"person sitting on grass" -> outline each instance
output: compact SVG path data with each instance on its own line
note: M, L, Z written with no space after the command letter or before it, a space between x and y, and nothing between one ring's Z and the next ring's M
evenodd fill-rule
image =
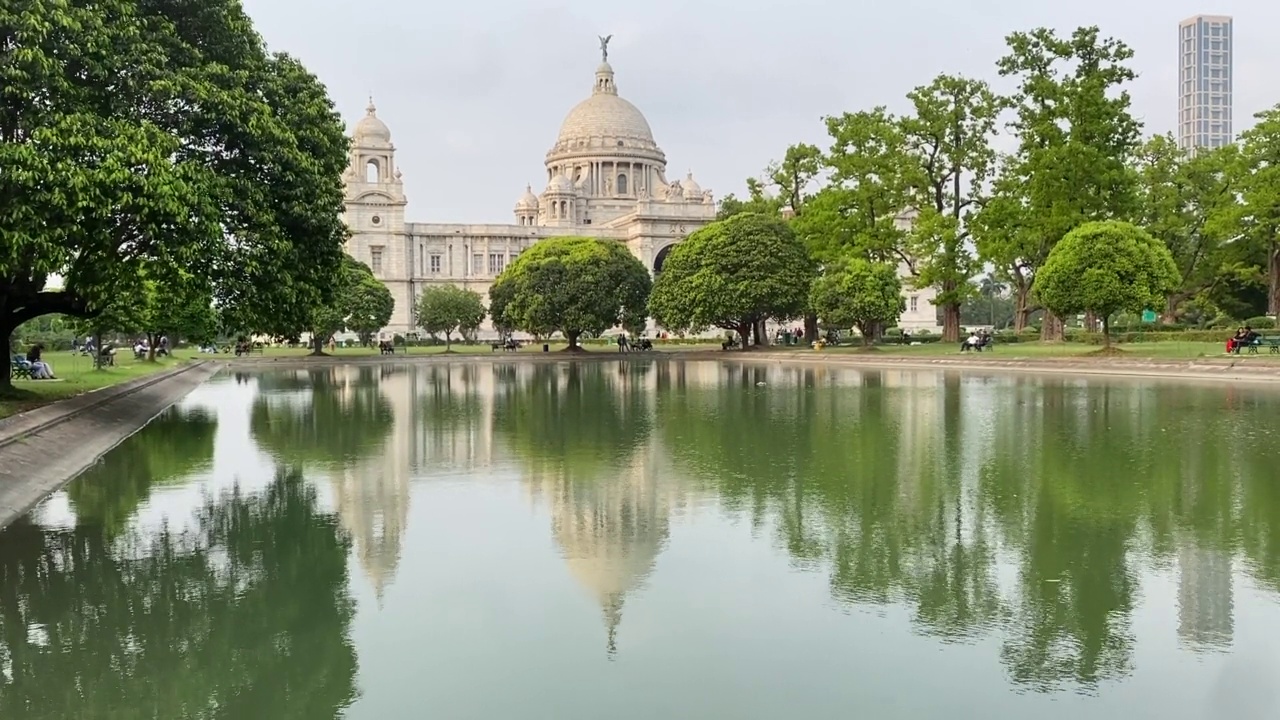
M45 379L57 379L54 375L51 366L46 362L42 360L43 344L37 342L30 350L27 355L27 360L30 365L31 378L36 380Z

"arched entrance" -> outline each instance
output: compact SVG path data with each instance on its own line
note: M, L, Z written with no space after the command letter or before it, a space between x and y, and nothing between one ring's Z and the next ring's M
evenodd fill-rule
M653 265L653 271L655 275L660 273L667 257L674 246L674 243L663 247L655 257Z

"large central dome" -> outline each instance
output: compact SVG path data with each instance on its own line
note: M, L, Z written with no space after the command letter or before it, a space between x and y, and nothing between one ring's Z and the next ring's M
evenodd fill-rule
M569 113L560 128L558 143L571 143L575 141L611 138L631 140L650 145L655 145L650 126L641 112L636 106L612 92L602 91L598 85L591 96L574 107ZM608 64L602 64L597 71L597 76L605 75L612 81L613 70Z
M555 144L548 154L548 161L587 156L619 155L644 158L665 164L665 158L654 139L649 123L637 107L619 96L614 81L614 71L608 62L602 62L596 70L592 95L575 106L568 114L562 124Z

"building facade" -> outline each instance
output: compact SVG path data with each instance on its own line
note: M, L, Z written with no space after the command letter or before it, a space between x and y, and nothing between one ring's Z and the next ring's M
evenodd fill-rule
M378 116L372 100L353 129L349 168L344 180L346 190L345 219L352 233L346 252L370 267L375 277L389 286L396 308L384 335L417 333L414 306L423 289L436 285L455 285L479 293L486 301L491 283L521 252L545 237L589 236L620 241L653 273L658 272L671 246L715 219L717 208L712 192L699 186L690 172L681 180L668 180L666 159L640 109L620 96L608 58L607 39L601 39L602 60L595 71L591 94L568 113L550 150L544 156L546 187L537 195L530 185L514 204L512 224L462 224L409 222L405 216L407 198L389 127ZM901 324L911 330L938 327L930 290L905 292L907 309ZM496 334L488 318L480 329L482 337Z
M1179 146L1185 150L1222 147L1234 142L1232 108L1233 89L1232 62L1234 45L1232 18L1227 16L1198 15L1179 23L1179 73L1178 136Z

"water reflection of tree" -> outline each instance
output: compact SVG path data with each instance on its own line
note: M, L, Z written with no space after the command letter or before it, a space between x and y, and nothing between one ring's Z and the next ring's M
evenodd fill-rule
M617 364L603 363L540 364L533 367L530 377L522 381L500 382L494 405L494 431L506 438L516 456L523 460L537 473L555 473L567 478L595 481L616 471L648 438L652 428L650 395L642 385L643 367L624 361Z
M259 393L251 411L251 431L256 442L280 462L342 466L371 455L384 443L394 424L393 409L380 390L378 367L343 366L294 373L264 374L259 379Z
M1258 580L1280 588L1280 491L1272 480L1280 459L1280 445L1257 442L1277 404L1256 397L1223 407L1223 392L1174 386L1089 384L1061 380L1015 379L975 390L991 400L992 416L972 421L996 424L977 453L963 441L973 408L966 407L964 381L944 378L941 395L923 390L900 391L889 382L823 386L785 369L748 366L715 384L664 378L676 391L662 395L658 409L665 444L682 466L717 490L726 507L778 528L781 544L800 565L827 568L834 597L848 603L901 603L912 609L918 630L942 638L976 637L998 627L1006 638L1001 655L1014 681L1034 688L1087 687L1128 674L1133 664L1132 615L1142 558L1170 559L1189 548L1243 554ZM1202 597L1195 623L1230 627L1229 611ZM1003 592L995 579L997 556L1011 553L1017 563L1017 581ZM1219 592L1221 579L1185 583L1192 595ZM1205 568L1182 569L1182 573L1228 573L1208 560ZM941 410L931 417L919 412L922 406Z
M181 480L212 464L216 426L216 418L205 409L176 406L165 411L127 441L112 451L68 486L67 493L79 524L98 526L109 537L114 537L121 531L140 505L149 499L152 487Z
M318 510L314 492L295 471L281 472L262 495L228 494L206 503L191 528L128 534L108 543L99 527L80 526L72 530L49 530L24 522L5 531L0 545L0 655L5 658L12 679L0 686L0 716L19 718L125 717L136 718L333 718L355 698L356 657L348 635L354 607L347 588L348 539L338 530L336 518Z

